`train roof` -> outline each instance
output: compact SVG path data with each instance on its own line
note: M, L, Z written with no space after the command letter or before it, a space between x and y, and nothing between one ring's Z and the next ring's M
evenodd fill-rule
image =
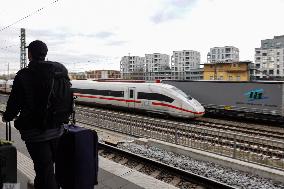
M89 80L72 80L71 82L75 84L80 84L84 85L84 84L88 85L89 84L93 84L99 86L128 86L132 87L145 86L160 86L160 87L168 89L173 88L173 86L168 84L162 83L142 83L124 82L101 82Z

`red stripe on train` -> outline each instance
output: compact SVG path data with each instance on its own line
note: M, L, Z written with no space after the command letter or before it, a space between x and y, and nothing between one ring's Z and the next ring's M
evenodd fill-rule
M130 102L141 103L141 101L133 100L128 100L116 98L102 97L95 96L91 95L86 95L78 93L74 93L74 96L76 96L84 98L96 98L104 100L117 101L126 102Z
M200 114L204 114L204 112L196 112L188 110L181 108L171 105L163 103L152 102L152 104L158 106L162 106L171 108L183 111L188 112L199 115Z

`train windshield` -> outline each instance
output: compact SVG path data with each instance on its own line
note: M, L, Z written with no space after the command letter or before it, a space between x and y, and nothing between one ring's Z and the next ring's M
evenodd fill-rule
M192 100L192 97L188 95L181 90L173 86L171 86L171 89L175 91L180 94L186 98L190 100Z

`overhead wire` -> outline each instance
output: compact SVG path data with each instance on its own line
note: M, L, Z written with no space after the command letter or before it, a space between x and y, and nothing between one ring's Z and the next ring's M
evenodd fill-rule
M6 26L1 29L0 28L0 32L2 32L8 29L9 27L11 30L11 26L13 26L18 23L36 14L37 14L48 7L51 6L59 1L60 0L55 0L53 1L47 5L41 8L36 10L37 11L32 12L29 14L21 18L10 24ZM1 40L2 45L0 45L4 47L0 47L0 50L3 50L8 52L12 50L10 49L15 46L16 46L16 44L14 45L10 45L6 44L8 43L7 37L4 41ZM3 58L2 56L1 59ZM12 38L11 36L10 38ZM17 70L16 68L15 70ZM0 72L2 72L1 70Z
M29 14L24 17L23 17L16 21L11 24L8 25L1 29L0 28L0 32L1 32L18 23L34 15L35 14L39 13L41 11L47 7L52 5L58 2L60 0L56 0L52 2L46 6L42 7L43 8L38 9L35 11Z
M16 44L7 46L4 47L0 47L1 50L5 50L8 51L8 49L12 47L17 46Z

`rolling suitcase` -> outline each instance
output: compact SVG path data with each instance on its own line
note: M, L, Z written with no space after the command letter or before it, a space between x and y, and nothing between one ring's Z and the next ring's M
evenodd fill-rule
M6 122L6 141L2 140L0 140L0 188L4 187L3 186L3 183L17 183L17 151L15 147L15 146L12 145L11 140L11 126L10 122Z
M55 167L55 172L57 180L60 186L64 189L93 189L97 183L98 165L98 138L97 133L88 129L77 126L75 124L65 125L65 132L60 138L58 146L58 150Z

